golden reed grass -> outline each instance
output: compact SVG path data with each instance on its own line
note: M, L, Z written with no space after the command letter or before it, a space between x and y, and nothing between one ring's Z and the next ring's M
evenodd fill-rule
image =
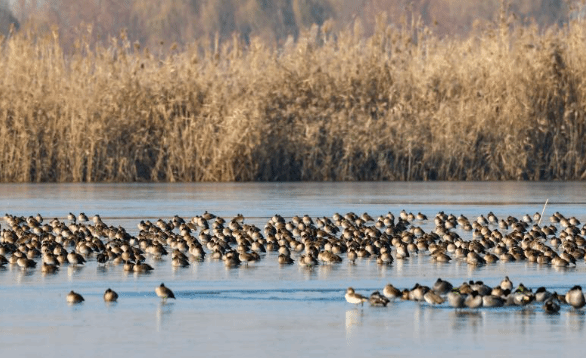
M304 33L276 50L254 39L246 47L237 40L222 45L195 43L183 49L171 48L158 53L135 46L124 36L106 45L91 47L81 35L74 53L65 55L55 35L44 37L21 33L2 40L0 59L0 182L190 181L385 180L567 180L586 179L585 141L586 75L586 31L583 23L572 23L563 28L540 32L534 27L510 24L501 13L501 23L474 32L466 39L439 39L427 29L416 25L399 28L389 26L382 15L373 36L364 38L359 21L343 32L331 34L329 22Z

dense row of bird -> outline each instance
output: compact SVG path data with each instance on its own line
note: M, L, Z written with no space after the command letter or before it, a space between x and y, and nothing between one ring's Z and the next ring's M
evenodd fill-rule
M6 214L4 218L7 224L0 232L0 266L10 263L28 269L36 267L38 258L42 260L42 271L46 273L56 272L61 264L82 265L88 260L95 260L100 264L123 264L124 270L141 273L153 270L152 266L145 262L148 256L157 261L170 253L172 267L185 267L208 256L212 259L222 260L228 268L261 260L267 251L278 252L278 264L297 263L304 266L341 263L344 257L353 264L358 258L374 258L379 265L388 265L397 259L407 259L413 255L427 254L436 262L449 262L455 258L471 265L482 265L500 260L506 262L523 260L560 267L572 266L585 257L586 226L581 227L578 219L557 213L550 217L551 224L540 226L541 216L537 213L532 217L526 214L520 219L511 216L500 220L492 213L480 216L471 222L468 218L440 212L434 218L435 228L426 233L419 225L429 219L421 213L415 215L402 211L397 218L390 212L375 219L366 213L359 215L352 213L323 217L295 216L288 220L279 215L272 216L263 229L251 224L245 224L243 215L238 215L228 221L207 212L187 220L176 215L169 220L142 221L138 224L139 234L131 235L125 228L108 225L96 214L91 220L84 214L69 214L66 220L53 219L46 222L41 215L22 217ZM464 238L466 229L472 231L471 237Z
M473 281L465 282L458 287L454 287L451 283L439 278L432 287L416 284L413 288L400 290L391 284L385 285L382 295L379 291L375 291L368 297L358 294L351 286L347 290L345 296L346 301L353 304L362 304L367 301L372 306L387 306L390 302L398 299L425 302L431 305L440 305L447 301L450 306L456 308L468 308L518 306L525 306L534 302L541 303L545 313L555 313L559 311L562 304L567 304L577 309L584 307L586 303L581 286L577 285L572 288L563 295L549 291L544 287L539 287L535 292L521 283L516 289L507 275L498 286L490 287L481 281Z

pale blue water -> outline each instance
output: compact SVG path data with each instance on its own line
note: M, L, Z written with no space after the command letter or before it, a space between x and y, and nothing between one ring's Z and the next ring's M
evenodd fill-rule
M530 287L544 286L563 293L576 283L586 287L586 264L581 260L575 268L562 270L528 263L498 263L473 269L464 263L435 264L426 256L415 256L405 261L396 260L391 267L379 267L374 260L358 260L356 264L320 265L311 270L297 265L278 266L276 253L267 253L259 263L227 270L221 261L206 260L183 269L172 269L169 258L160 261L146 260L156 269L148 275L126 274L119 265L99 268L94 260L82 268L64 267L55 275L42 275L39 268L27 272L8 264L0 273L0 356L59 356L74 353L84 356L151 356L170 353L176 356L250 356L349 355L381 354L385 356L444 355L502 355L557 354L562 346L564 354L581 353L585 321L584 311L563 307L559 315L547 316L537 304L524 308L486 309L459 312L444 306L436 307L410 302L397 302L385 308L354 307L344 300L344 291L349 285L364 295L390 282L403 289L417 283L432 285L439 276L456 284L469 279L481 280L496 286L505 275ZM336 212L367 212L376 217L390 211L397 215L401 209L424 213L431 218L440 210L472 218L493 211L498 217L540 212L548 198L545 218L557 211L586 223L586 183L486 183L349 183L107 184L0 184L0 211L26 216L40 213L47 219L57 217L64 219L69 212L101 215L106 224L121 225L136 233L136 224L143 219L170 218L176 214L188 219L207 210L228 219L241 212L249 222L261 226L276 212L289 219L292 215L329 216ZM153 291L162 282L174 290L177 299L163 304ZM86 302L76 306L68 306L64 296L72 289L84 295ZM119 303L105 304L102 299L103 292L109 286L120 294ZM427 231L434 227L431 219L423 228Z

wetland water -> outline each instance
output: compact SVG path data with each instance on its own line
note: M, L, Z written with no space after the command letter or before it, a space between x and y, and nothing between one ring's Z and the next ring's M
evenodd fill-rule
M227 269L221 261L205 260L180 269L172 268L169 255L161 261L146 258L155 270L148 274L125 273L120 265L99 266L93 257L84 267L63 267L55 275L43 275L38 268L25 271L13 264L0 269L0 356L59 356L73 352L86 356L149 356L160 355L191 356L204 353L211 356L289 356L326 354L344 357L367 352L386 356L441 355L481 355L577 354L582 352L586 321L585 312L564 306L558 315L546 315L538 304L523 307L455 311L446 304L434 307L421 303L396 301L385 308L353 306L345 301L344 292L349 285L366 295L390 282L400 288L411 288L416 282L431 286L439 276L457 285L468 279L481 280L494 287L507 274L516 286L520 282L534 289L541 286L564 293L575 283L586 287L586 264L580 259L575 268L559 269L527 262L497 263L474 268L455 259L449 264L434 263L427 255L413 256L406 260L395 260L391 266L378 266L374 259L359 259L352 266L345 257L341 264L316 266L312 270L298 265L280 266L277 262L277 252L263 254L262 261ZM132 234L136 234L139 220L169 219L176 214L188 220L206 210L229 220L238 213L244 214L246 222L263 227L272 215L279 213L288 220L294 215L325 216L352 211L358 214L367 212L375 218L390 211L396 215L402 210L425 213L431 220L419 225L426 231L434 229L433 216L439 211L465 215L471 220L492 210L499 218L540 212L548 198L544 222L556 211L586 223L586 183L469 182L400 183L280 183L163 184L0 184L0 210L14 215L30 216L39 213L47 220L56 217L64 220L69 212L100 215L106 224L125 227ZM177 299L162 303L153 290L162 282L174 290ZM69 306L64 297L72 289L86 297L81 305ZM101 296L109 286L121 295L117 303L105 304ZM458 230L463 238L470 240L473 234Z

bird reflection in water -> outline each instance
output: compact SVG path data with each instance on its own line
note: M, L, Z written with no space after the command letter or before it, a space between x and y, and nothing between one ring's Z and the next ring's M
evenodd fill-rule
M463 332L472 332L476 333L481 326L483 322L483 312L476 310L469 310L466 309L462 310L455 310L450 312L450 316L451 326L454 331Z
M566 323L567 327L574 331L580 331L580 332L584 330L585 321L586 317L586 311L579 309L574 309L570 308L565 314L566 318L567 316Z
M535 325L536 311L531 307L523 307L523 308L515 311L515 316L518 318L514 321L515 329L516 331L523 334L530 334L534 329Z
M321 280L327 280L333 270L337 270L340 265L338 264L326 264L322 265L317 266L317 278Z
M352 309L347 310L345 316L346 338L348 341L352 337L355 327L361 327L363 323L364 311L363 307L357 307Z
M316 279L317 277L317 268L313 266L299 266L299 272L302 272L306 280Z
M405 260L396 260L394 263L395 268L398 273L401 272L403 272L405 267Z
M76 265L69 265L67 268L68 277L71 279L72 277L76 275L83 270L84 266Z
M169 319L172 313L174 308L175 302L171 302L166 300L163 300L159 302L156 313L156 322L157 332L161 332L164 326Z

